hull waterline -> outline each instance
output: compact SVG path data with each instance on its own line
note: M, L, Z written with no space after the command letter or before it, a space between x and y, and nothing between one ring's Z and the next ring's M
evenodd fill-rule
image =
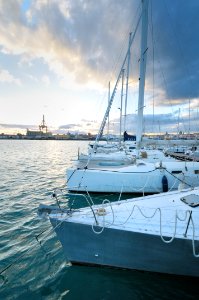
M199 277L199 259L193 256L191 240L181 239L176 238L171 244L167 244L162 241L160 236L114 229L110 228L105 228L101 234L94 233L91 226L87 225L68 222L62 222L58 227L58 220L51 218L51 222L63 247L66 258L73 263L82 264L106 266L155 272L179 275Z

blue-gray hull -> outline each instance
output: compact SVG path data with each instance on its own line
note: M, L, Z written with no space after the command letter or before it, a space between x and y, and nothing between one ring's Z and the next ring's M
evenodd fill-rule
M190 240L175 238L172 243L167 244L163 242L159 236L120 230L109 228L105 228L101 234L94 233L91 226L87 225L69 222L61 222L60 226L57 226L60 221L51 218L51 222L55 229L56 233L63 247L66 258L73 263L91 264L116 267L129 269L133 269L186 276L199 276L199 258L194 257L193 253L192 244ZM199 243L195 242L196 249L198 249ZM102 228L95 228L96 230L100 230Z

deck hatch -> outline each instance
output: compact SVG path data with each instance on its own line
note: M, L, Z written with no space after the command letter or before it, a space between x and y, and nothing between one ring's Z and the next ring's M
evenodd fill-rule
M191 194L186 196L181 198L180 197L181 201L182 201L186 204L192 207L196 207L199 206L199 195L193 194Z
M178 174L182 173L182 170L174 170L170 173L174 174Z

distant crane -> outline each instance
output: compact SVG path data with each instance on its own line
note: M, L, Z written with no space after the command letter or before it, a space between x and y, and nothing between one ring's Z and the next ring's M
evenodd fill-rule
M47 124L46 126L44 115L43 116L43 117L41 125L39 125L39 130L43 132L44 130L47 134Z

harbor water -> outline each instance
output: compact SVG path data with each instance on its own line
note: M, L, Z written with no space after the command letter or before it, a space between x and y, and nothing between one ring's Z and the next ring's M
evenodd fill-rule
M57 188L64 188L66 183L65 175L66 169L72 165L73 160L77 158L78 148L87 152L88 141L56 141L50 140L46 141L26 140L0 140L0 246L0 299L34 299L47 299L51 300L58 299L94 299L98 300L121 299L199 299L199 279L190 278L145 272L98 267L79 266L71 265L63 253L61 245L54 232L48 219L38 217L37 210L41 203L50 205L55 203L52 193ZM101 196L103 195L92 195L94 202L99 202L108 197L112 200L117 199L120 195ZM70 200L65 192L60 205L67 206ZM83 205L80 198L78 205Z

